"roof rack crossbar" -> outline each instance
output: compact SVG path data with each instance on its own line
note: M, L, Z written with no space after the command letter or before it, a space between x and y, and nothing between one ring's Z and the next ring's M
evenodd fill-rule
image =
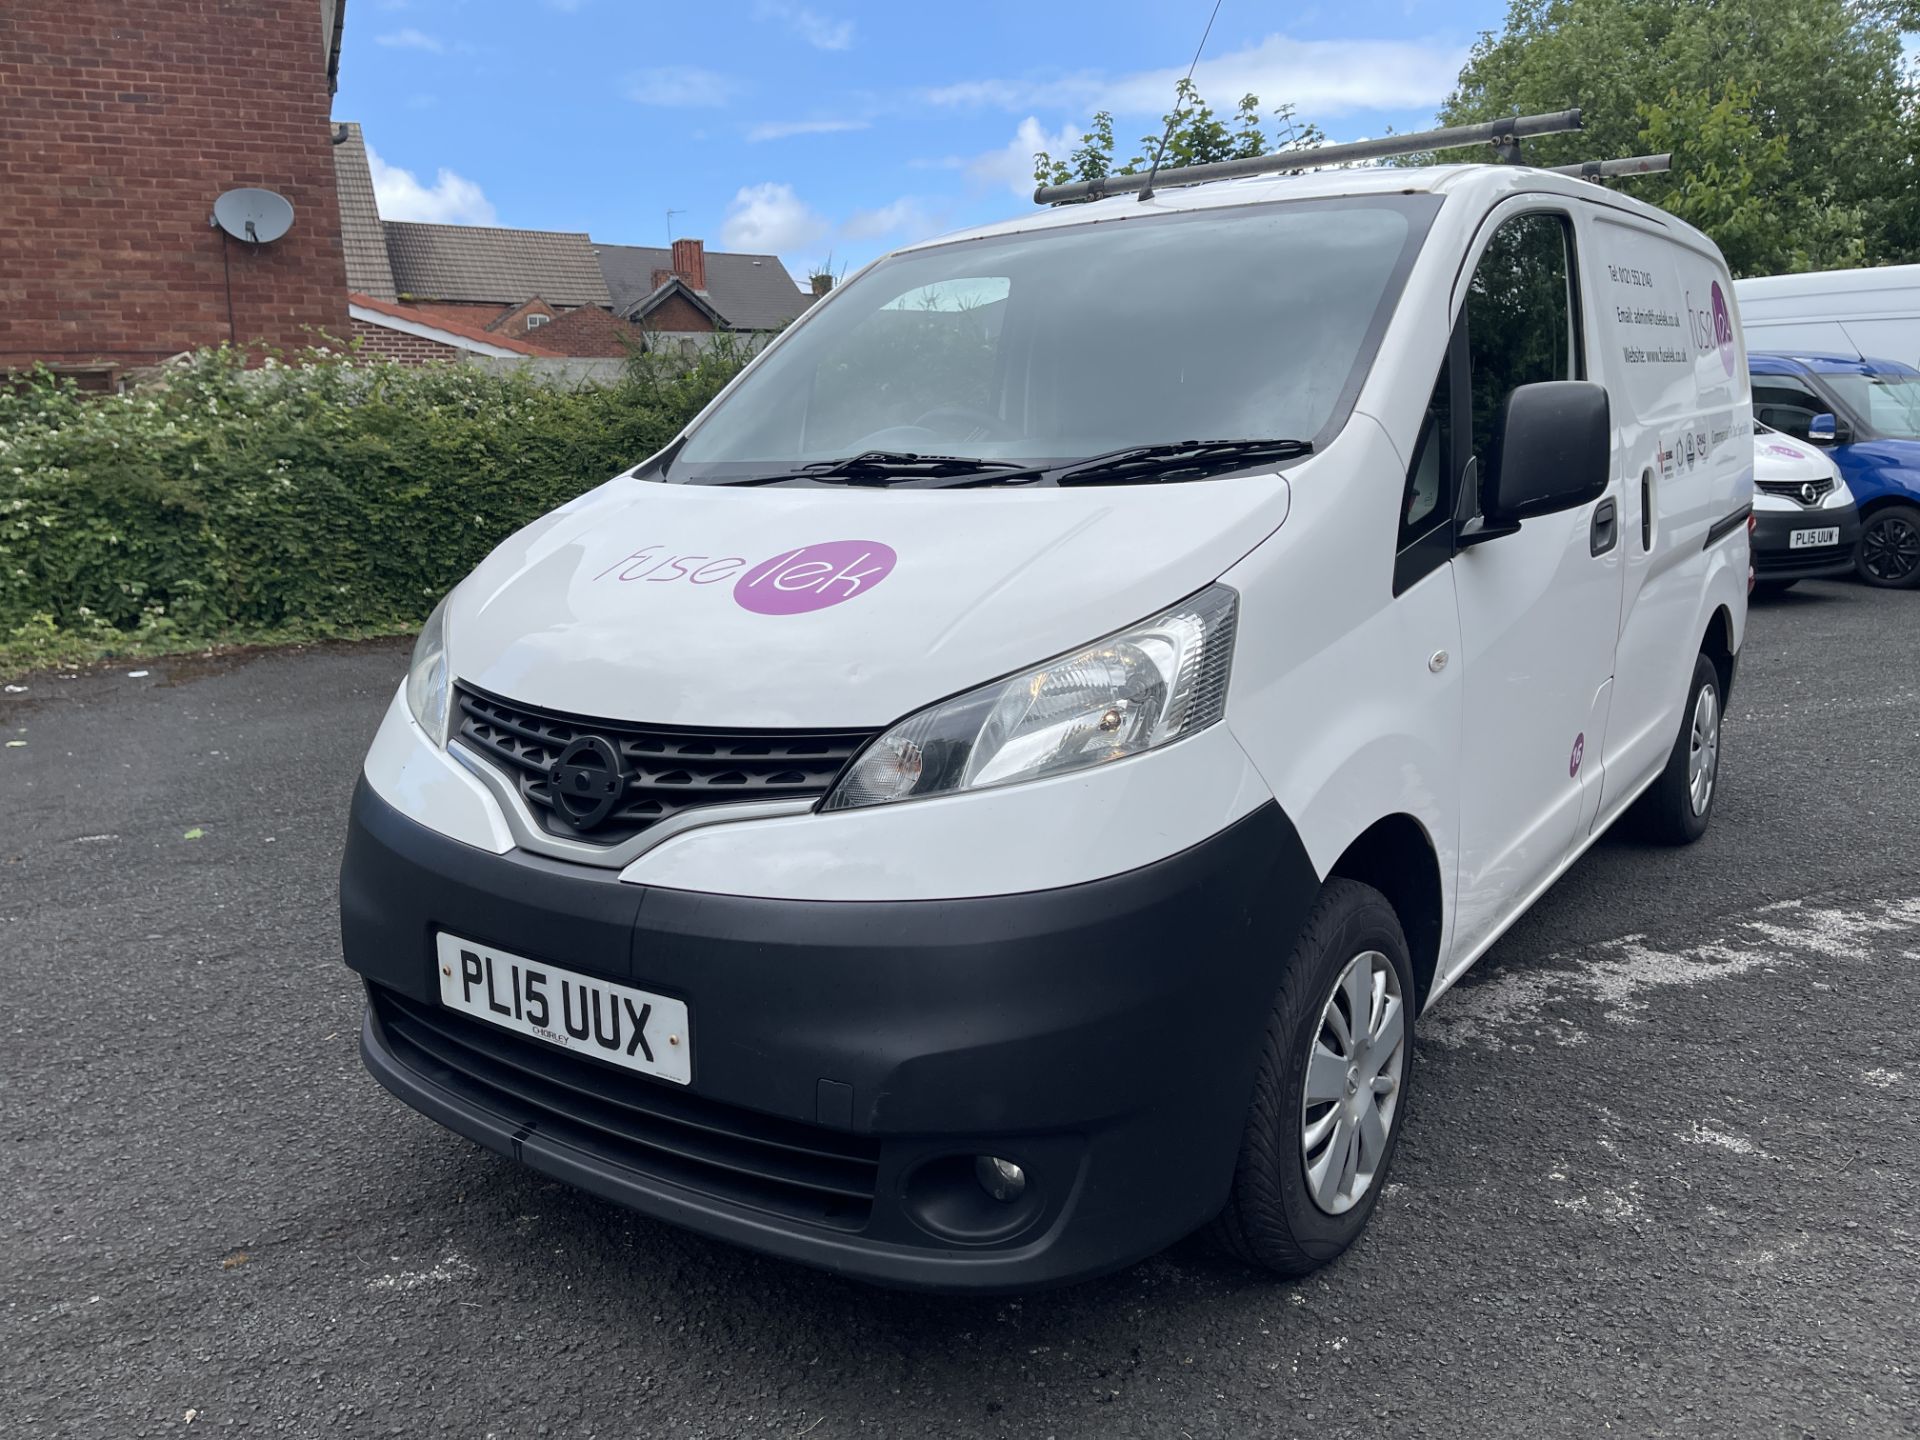
M1594 180L1658 173L1670 170L1672 157L1671 152L1657 154L1587 162L1547 168L1553 173Z
M1209 181L1328 166L1488 143L1504 156L1512 155L1518 139L1581 129L1581 111L1576 108L1547 114L1525 116L1310 149L1295 149L1254 157L1182 167L1161 167L1154 182L1157 187L1198 184ZM1143 173L1110 176L1035 189L1036 204L1052 204L1145 190L1149 177Z

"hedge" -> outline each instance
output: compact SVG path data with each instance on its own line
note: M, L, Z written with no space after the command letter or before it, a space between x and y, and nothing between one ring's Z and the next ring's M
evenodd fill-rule
M108 397L85 395L43 373L0 395L0 665L83 653L149 653L250 638L391 632L415 626L441 594L512 530L660 448L738 368L739 356L721 349L684 374L636 361L621 384L561 390L522 375L453 365L414 367L321 352L253 371L223 348L201 353L135 391Z

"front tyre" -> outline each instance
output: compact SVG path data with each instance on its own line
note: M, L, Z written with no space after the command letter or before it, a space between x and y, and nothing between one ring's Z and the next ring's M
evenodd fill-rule
M1681 726L1664 770L1635 806L1640 831L1650 840L1671 845L1691 844L1706 832L1717 791L1723 698L1719 670L1704 652L1696 658Z
M1213 1227L1216 1240L1239 1260L1283 1275L1302 1276L1333 1260L1358 1238L1383 1190L1397 1143L1413 1061L1414 982L1408 947L1397 916L1385 897L1369 886L1339 878L1328 881L1295 942L1268 1020L1263 1051L1229 1199Z
M1920 585L1920 508L1906 505L1890 505L1875 511L1864 525L1856 554L1856 569L1860 578L1870 585L1885 588L1913 588Z

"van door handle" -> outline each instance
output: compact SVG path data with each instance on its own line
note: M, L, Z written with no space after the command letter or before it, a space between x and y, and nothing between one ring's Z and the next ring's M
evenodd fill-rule
M1590 536L1590 554L1597 557L1613 549L1618 539L1617 511L1615 499L1608 497L1600 501L1593 515Z

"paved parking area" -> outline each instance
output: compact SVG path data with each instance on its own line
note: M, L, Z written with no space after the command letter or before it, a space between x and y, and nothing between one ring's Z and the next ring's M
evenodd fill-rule
M1755 610L1729 719L1720 811L1708 838L1680 854L1603 840L1422 1024L1420 1074L1394 1180L1364 1242L1332 1270L1293 1286L1243 1274L1193 1241L1105 1281L1020 1299L955 1301L876 1291L681 1234L539 1179L403 1110L362 1073L355 1050L360 1000L337 952L333 882L347 799L366 743L404 664L404 647L376 645L31 681L0 709L0 1429L11 1435L122 1436L220 1432L489 1437L1460 1435L1887 1435L1920 1433L1920 786L1920 597L1811 583Z

